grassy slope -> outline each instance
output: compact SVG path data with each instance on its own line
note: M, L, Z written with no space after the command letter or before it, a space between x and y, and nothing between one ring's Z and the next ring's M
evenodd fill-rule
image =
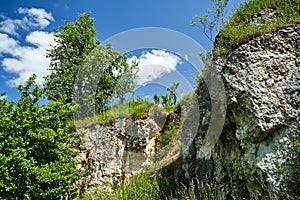
M269 32L277 30L282 27L287 26L293 24L300 23L300 0L250 0L250 1L241 6L226 23L223 29L217 38L215 43L214 52L215 57L222 57L227 55L233 50L243 43L248 41L259 35ZM278 18L275 22L269 22L262 26L252 26L251 23L254 14L261 10L265 9L270 8L275 9L277 14Z

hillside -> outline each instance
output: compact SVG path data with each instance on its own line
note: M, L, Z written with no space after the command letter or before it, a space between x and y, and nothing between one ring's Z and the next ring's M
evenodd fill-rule
M214 66L202 77L197 90L199 102L199 118L200 122L196 136L188 149L173 163L156 172L149 172L135 177L126 185L116 190L116 193L104 193L98 192L95 197L106 198L167 199L173 198L184 199L298 199L300 194L299 142L300 118L299 98L300 68L300 19L299 15L300 7L300 0L269 0L265 1L253 0L241 6L226 23L223 29L216 38L214 49ZM203 147L209 134L216 135L216 145L209 149ZM224 91L216 83L216 74L220 77L224 85ZM219 125L223 123L219 139L218 137ZM216 110L221 110L220 115L215 116ZM219 103L220 99L226 103L225 111L223 102ZM224 94L226 99L222 100Z

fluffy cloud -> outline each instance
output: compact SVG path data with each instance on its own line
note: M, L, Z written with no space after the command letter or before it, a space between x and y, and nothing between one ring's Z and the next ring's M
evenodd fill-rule
M11 54L15 51L12 50L19 46L18 41L15 41L17 40L11 38L6 34L4 34L0 33L0 56L5 53L7 54Z
M42 29L43 29L49 25L51 21L54 21L54 19L51 13L47 13L44 9L30 8L31 9L25 8L19 8L18 11L20 14L24 14L26 15L23 19L23 21L27 24L32 27L36 27Z
M37 75L37 83L42 85L43 79L41 78L49 73L47 69L49 65L50 61L46 56L46 49L49 49L51 44L54 45L54 37L53 33L41 31L54 20L51 13L47 13L44 9L30 8L31 9L19 8L18 13L25 15L22 19L12 19L1 16L4 20L0 23L0 66L8 73L16 75L14 79L9 80L7 84L12 87L25 83L28 78L34 73ZM12 36L18 36L17 30L21 28L28 31L24 41L12 38Z
M150 52L146 52L144 53L139 57L134 56L128 60L130 64L132 60L136 60L139 64L139 68L137 84L142 85L148 82L150 82L162 76L167 73L169 73L173 71L176 71L176 67L180 62L180 58L177 56L173 54L167 52L163 50L153 50Z
M53 45L54 37L53 33L49 33L40 31L33 31L35 32L31 32L26 38L26 41L39 47L40 48L49 48L52 43Z
M6 33L14 35L18 35L16 31L19 27L23 27L23 23L22 20L18 20L18 19L16 20L8 18L4 19L4 20L0 22L0 31Z
M8 80L8 85L13 87L26 82L26 81L33 73L37 74L37 83L42 84L42 77L48 74L47 68L48 68L50 61L49 59L45 57L47 48L50 48L50 44L53 44L53 34L39 31L31 32L26 38L26 42L36 45L36 47L28 46L22 46L16 41L4 34L0 34L0 39L1 37L3 42L0 46L0 53L6 53L11 55L13 57L7 57L2 60L2 64L3 68L6 72L11 73L18 75L18 77L9 81Z
M18 36L17 29L21 28L26 30L35 28L36 29L43 29L49 25L54 19L51 13L46 12L44 9L30 8L31 9L25 8L19 8L18 11L19 14L26 15L21 19L13 19L3 16L1 16L2 20L0 23L0 31L9 34L16 36Z

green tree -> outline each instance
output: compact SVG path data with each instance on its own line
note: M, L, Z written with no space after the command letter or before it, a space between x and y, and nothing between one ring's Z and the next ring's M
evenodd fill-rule
M167 90L169 93L170 94L165 94L161 95L162 102L162 106L165 107L176 105L177 101L178 94L177 93L177 89L179 85L179 82L176 82L171 85L171 86L167 88ZM159 104L159 100L160 100L157 94L154 95L154 99L155 103L157 100Z
M210 0L210 1L215 4L213 5L213 9L209 8L207 9L205 14L199 16L198 14L195 15L191 23L191 25L198 28L204 33L207 38L213 42L213 34L219 32L222 27L224 23L224 11L228 4L229 0Z
M42 106L39 103L40 99L45 97L45 90L38 87L35 83L34 76L28 80L26 86L22 85L17 88L21 94L21 99L15 102L0 98L0 198L7 199L64 199L66 196L71 197L77 194L80 184L80 180L84 175L83 171L76 168L77 161L74 159L77 154L76 149L78 149L80 140L76 133L65 129L67 121L69 120L71 109L70 105L55 101L49 103Z
M76 104L82 106L80 110L86 110L83 112L88 113L91 106L95 106L96 110L99 112L106 110L114 95L124 101L125 94L134 90L133 80L136 75L137 64L133 63L132 68L128 66L126 57L119 52L114 51L111 44L103 45L100 41L96 39L96 31L94 27L94 20L90 17L90 13L85 13L80 15L78 20L74 23L66 21L64 26L60 26L60 30L56 30L55 39L56 44L49 50L47 55L51 60L49 69L52 73L45 77L45 86L49 92L48 98L51 100L57 100L62 96L66 97L62 100L66 103L70 103L74 98L74 89L77 94ZM96 105L90 105L86 102L94 102ZM94 97L94 101L90 100Z
M128 57L123 56L121 60L122 60L122 64L118 71L117 71L116 75L118 78L119 76L118 81L115 87L114 93L116 97L122 105L125 102L126 98L126 94L134 92L134 90L136 86L134 82L137 77L138 69L138 63L134 61L132 63L128 63L127 58Z
M74 23L65 20L65 26L59 26L60 30L55 30L56 34L54 36L56 44L48 51L47 55L51 60L49 69L51 72L51 74L45 77L45 85L48 89L50 93L48 98L51 100L55 100L62 96L60 95L65 95L65 102L71 102L72 98L72 94L73 86L77 73L81 65L88 55L100 42L96 38L96 31L94 27L94 20L90 17L90 13L87 13L79 15L79 19Z
M162 103L163 107L171 106L172 104L172 100L169 96L168 94L164 94L160 97L162 98Z
M155 93L153 98L155 103L155 104L159 104L160 102L160 97L156 94Z
M118 52L114 51L110 42L106 47L100 44L92 50L83 63L82 67L76 77L76 81L74 84L74 103L80 106L78 107L81 111L75 113L80 113L80 118L88 117L91 109L95 107L97 112L105 111L109 106L112 101L114 96L121 98L125 98L125 94L132 91L134 88L134 78L136 75L135 69L138 69L135 63L130 68L127 62L127 57Z
M168 89L167 87L167 91L169 91L169 97L172 101L173 105L176 105L177 101L177 95L178 97L177 91L178 85L179 87L179 82L177 82L173 83Z

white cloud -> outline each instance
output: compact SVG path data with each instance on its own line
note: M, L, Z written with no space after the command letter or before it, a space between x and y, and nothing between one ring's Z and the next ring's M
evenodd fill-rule
M17 12L21 15L20 19L12 19L4 16L0 16L0 33L0 64L4 71L15 75L15 77L7 82L8 86L14 87L20 84L24 84L29 77L34 73L37 75L37 83L42 85L44 75L45 76L50 72L46 69L49 67L50 60L46 56L46 49L49 49L51 44L54 44L54 37L52 33L41 31L51 23L54 19L51 13L47 12L43 9L35 8L19 8ZM20 37L12 38L12 36L19 36L18 32L19 28L28 31L24 41L21 41Z
M23 22L27 23L29 26L38 28L43 29L48 26L51 22L52 21L54 21L54 19L51 13L46 12L44 9L30 8L31 9L25 8L19 8L18 11L21 15L22 14L28 15L23 18Z
M143 53L138 59L136 56L134 56L128 60L130 64L132 60L136 59L137 62L139 62L139 68L137 84L139 85L143 85L144 84L160 77L166 73L169 73L173 71L176 71L176 67L180 62L180 58L177 56L173 54L167 52L163 50L153 50L150 52Z
M6 34L0 34L0 39L1 37L5 38L4 43L8 47L5 53L9 53L12 57L2 59L2 64L3 68L6 72L15 74L19 77L8 81L8 85L13 87L26 82L26 81L34 72L37 76L37 83L42 85L43 79L41 78L49 73L47 69L49 65L50 61L46 56L46 49L51 47L49 46L54 43L53 34L54 33L50 33L38 31L34 31L27 35L26 40L29 43L36 45L36 47L28 46L23 46L19 45L16 41L6 35L4 37L2 36ZM0 54L2 48L0 44Z
M22 20L16 19L15 20L13 19L8 18L4 19L4 20L0 22L0 31L6 33L17 36L18 35L16 31L19 27L23 27L23 23Z
M54 36L53 33L49 33L41 31L33 31L35 32L31 32L26 38L26 41L37 46L41 48L49 48L52 43L53 45L54 40Z
M20 28L27 30L32 29L43 29L47 27L54 19L51 13L47 12L43 9L33 8L27 9L29 8L19 8L18 10L19 14L26 15L21 19L12 19L1 15L2 21L0 21L0 31L11 35L18 36L17 30Z
M19 44L16 40L11 38L6 34L4 34L0 33L0 55L4 53L8 53L12 54L13 53L13 49L17 48Z

